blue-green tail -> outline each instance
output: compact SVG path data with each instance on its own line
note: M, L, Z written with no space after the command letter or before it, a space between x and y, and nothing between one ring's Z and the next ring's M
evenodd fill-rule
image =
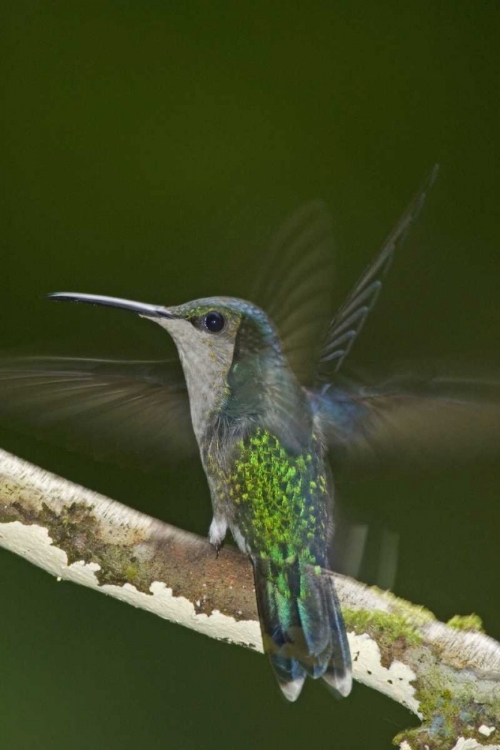
M337 697L348 696L352 683L350 653L342 615L331 574L320 567L299 561L288 563L276 563L268 559L256 558L253 562L258 608L264 645L283 693L288 700L293 701L297 699L307 674L315 679L322 678Z

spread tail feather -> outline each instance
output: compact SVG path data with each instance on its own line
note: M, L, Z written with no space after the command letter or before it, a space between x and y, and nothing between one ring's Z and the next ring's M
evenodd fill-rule
M299 561L291 563L276 563L268 559L258 558L253 560L256 592L264 646L284 696L294 702L300 694L306 674L315 679L322 678L337 697L348 696L352 683L350 654L343 620L331 573L319 567Z

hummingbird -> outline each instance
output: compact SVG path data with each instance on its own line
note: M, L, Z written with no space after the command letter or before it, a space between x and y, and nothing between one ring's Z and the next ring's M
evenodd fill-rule
M49 417L46 424L76 416L80 433L87 433L97 446L110 446L109 416L118 439L158 451L161 458L182 448L198 452L209 485L213 514L208 536L218 555L229 530L239 549L251 559L263 644L284 697L296 701L307 676L322 680L336 697L346 697L352 688L352 663L345 626L329 563L334 527L334 488L330 468L330 457L364 458L399 451L413 455L447 442L446 423L462 427L472 441L498 421L498 384L485 384L480 396L477 381L438 378L425 383L391 381L363 388L341 379L340 371L377 298L395 252L419 214L437 172L436 166L337 313L329 320L331 229L322 204L313 202L300 209L278 232L259 288L268 308L243 299L224 296L207 297L178 305L151 304L102 295L64 292L49 294L50 299L120 308L160 325L172 338L177 348L184 380L172 375L170 363L41 358L11 359L0 364L0 411L6 414L15 402L33 422L40 407Z

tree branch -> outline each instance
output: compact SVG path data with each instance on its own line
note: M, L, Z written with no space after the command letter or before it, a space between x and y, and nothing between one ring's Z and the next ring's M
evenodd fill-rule
M206 540L175 528L54 475L0 450L0 544L54 575L93 588L209 636L262 651L251 567L246 557L228 546L223 549L218 559ZM346 620L356 679L403 704L423 720L420 728L403 733L395 739L403 750L422 748L468 750L478 747L500 748L500 644L477 630L478 622L473 618L454 618L454 627L440 623L428 610L340 575L334 575Z

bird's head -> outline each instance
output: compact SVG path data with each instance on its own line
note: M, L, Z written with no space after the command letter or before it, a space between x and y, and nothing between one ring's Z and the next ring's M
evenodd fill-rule
M158 324L170 334L177 347L183 367L189 392L194 429L199 437L203 430L207 415L232 397L232 409L243 404L247 413L261 401L269 373L285 363L276 329L264 312L254 304L240 299L227 297L212 297L195 300L176 306L154 305L106 296L74 293L56 293L49 296L54 299L115 307L131 311Z

